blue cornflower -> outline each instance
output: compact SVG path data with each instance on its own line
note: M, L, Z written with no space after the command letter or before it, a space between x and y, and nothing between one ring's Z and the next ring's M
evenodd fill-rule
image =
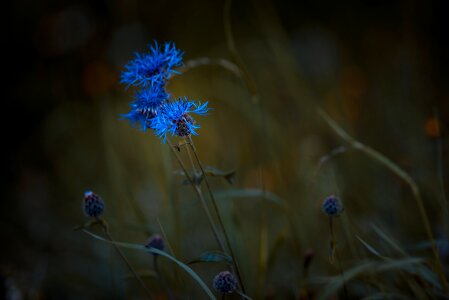
M210 110L207 106L208 102L202 103L196 103L187 99L185 96L173 102L168 102L163 105L156 116L151 121L151 127L159 137L166 141L166 136L169 132L173 136L185 137L192 134L197 135L196 129L201 128L196 123L190 113L195 113L199 115L204 115Z
M157 83L164 85L167 79L169 79L173 73L178 73L173 68L182 65L182 58L184 53L175 47L174 43L167 42L163 46L159 46L157 42L154 42L148 53L135 53L135 58L128 63L121 75L121 83L136 86L141 85L146 86L149 84L153 84Z
M163 103L169 98L169 94L165 90L163 86L156 84L152 84L150 87L137 92L135 97L135 101L130 103L131 109L129 113L122 115L124 118L129 120L133 125L137 123L140 125L143 131L146 131L150 124L150 120L156 116Z

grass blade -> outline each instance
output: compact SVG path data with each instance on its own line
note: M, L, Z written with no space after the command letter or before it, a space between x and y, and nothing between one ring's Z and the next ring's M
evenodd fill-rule
M358 141L352 137L329 116L322 110L318 110L319 114L335 132L338 135L349 144L369 157L383 165L399 177L408 184L415 199L428 238L432 245L432 251L435 259L434 263L440 279L444 286L447 293L449 293L449 284L444 273L443 265L439 257L438 251L431 226L430 220L426 211L422 197L418 186L412 177L390 159L374 149Z
M119 242L113 242L86 230L82 230L87 234L99 240L122 247L132 249L148 252L162 256L174 262L183 269L200 285L204 292L208 295L210 299L216 299L216 298L208 287L200 277L188 266L167 253L163 251L159 250L155 248L147 248L142 245L129 243Z
M395 270L407 270L411 266L423 263L425 260L422 258L406 258L402 259L394 260L382 262L376 261L367 261L356 266L351 269L346 270L344 278L340 276L336 276L331 278L329 283L323 288L324 292L319 295L318 299L328 299L332 295L337 293L339 289L343 287L343 285L351 280L364 273L369 274L377 273Z
M380 258L387 259L389 259L388 258L382 255L376 250L361 238L357 235L356 234L356 238L367 248L367 250L376 256Z
M376 300L393 299L403 299L405 300L410 299L400 294L396 293L378 293L371 295L364 298L361 300Z
M371 224L372 229L386 242L401 254L404 256L408 256L408 254L400 247L396 241L395 241L385 233L377 226L373 224Z
M405 267L405 271L409 273L419 275L420 277L428 282L438 289L441 289L441 285L439 281L438 280L438 276L433 272L426 266L422 264L417 264L419 265L412 265L408 267ZM392 259L384 256L380 254L380 253L367 243L358 236L356 236L363 245L372 253L380 258L384 259L386 261L393 261Z

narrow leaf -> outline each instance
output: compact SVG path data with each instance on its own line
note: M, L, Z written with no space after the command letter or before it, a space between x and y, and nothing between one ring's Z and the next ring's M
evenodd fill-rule
M224 262L230 264L232 263L232 258L228 255L224 253L216 251L209 251L203 253L197 258L190 261L186 264L192 264L202 262Z
M332 278L327 285L323 289L324 292L319 295L318 299L328 299L331 295L336 294L339 289L343 287L343 285L358 276L365 273L368 274L373 274L393 270L407 270L410 266L419 264L425 261L423 258L403 258L405 259L390 260L385 262L373 261L368 261L360 263L356 266L344 272L344 276L339 275Z
M182 268L201 286L204 291L210 298L215 300L216 298L208 287L200 277L188 266L167 253L158 249L152 247L148 248L142 245L120 242L115 242L107 240L102 237L85 230L82 231L95 238L108 243L127 248L139 250L152 253L157 254L166 258L176 263Z
M393 299L403 299L405 300L410 299L400 294L396 293L390 293L380 292L366 297L361 300L376 300Z
M229 184L233 184L235 180L235 176L236 172L235 170L225 171L219 169L211 166L206 166L205 168L205 172L207 176L221 176L225 178L228 182Z
M253 300L253 299L239 291L236 291L237 294L244 298L249 300Z
M384 258L385 259L386 257L382 255L376 250L361 238L357 235L356 236L356 237L368 250L369 251L376 256L380 258Z
M386 234L377 226L373 224L371 224L372 229L386 242L396 250L400 253L405 256L408 256L406 252L399 246L397 242L396 242L390 237Z

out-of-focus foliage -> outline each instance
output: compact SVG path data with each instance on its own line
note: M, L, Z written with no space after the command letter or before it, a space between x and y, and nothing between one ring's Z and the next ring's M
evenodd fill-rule
M104 216L116 241L143 245L152 234L165 235L169 253L190 267L211 289L214 276L224 269L224 260L200 261L205 254L219 251L201 206L170 151L151 131L141 132L120 120L133 96L119 82L124 65L152 41L174 41L185 53L183 75L171 76L169 89L173 96L205 100L212 109L201 121L201 135L193 137L201 159L213 176L209 178L234 247L248 295L255 299L306 299L348 294L355 299L365 296L420 298L440 296L443 286L433 268L431 246L410 186L384 166L342 140L317 112L318 107L329 114L351 136L383 154L414 179L421 193L447 275L449 219L446 194L447 134L449 113L447 21L449 9L446 1L379 2L337 1L297 3L293 1L233 1L229 18L238 58L227 43L222 1L13 1L4 13L11 17L4 66L9 78L5 100L5 177L2 191L0 280L12 299L137 299L144 295L112 246L73 229L87 221L81 208L84 191L93 190L104 199ZM181 299L206 297L200 285L173 261L160 259L159 266L167 284ZM156 297L166 298L167 292L153 271L153 255L127 248L123 250ZM329 263L330 221L320 208L325 198L333 193L342 201L345 210L332 224L339 256L334 264ZM237 69L242 61L247 71ZM188 162L185 150L179 153Z

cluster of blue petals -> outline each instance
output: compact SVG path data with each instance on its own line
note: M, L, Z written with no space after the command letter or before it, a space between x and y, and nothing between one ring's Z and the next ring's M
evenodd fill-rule
M152 84L149 88L143 89L137 92L135 96L135 100L130 103L131 110L126 114L121 116L128 119L133 126L137 125L144 131L150 127L150 123L151 119L155 117L162 106L169 99L169 95L165 90L164 86L156 84Z
M205 115L208 111L207 102L202 104L191 101L184 97L171 101L170 96L166 90L166 84L173 74L178 73L174 68L182 65L183 52L176 48L174 44L169 42L160 47L155 41L148 53L136 53L135 58L125 65L125 69L121 75L121 83L131 86L134 86L142 88L135 94L135 100L130 103L131 110L126 114L121 116L129 121L134 126L136 126L145 131L149 128L154 130L155 134L165 142L168 134L184 137L191 134L197 135L196 129L200 128L190 114L195 113L199 115Z
M139 53L135 53L135 59L130 61L125 67L125 71L122 72L121 77L121 83L134 86L144 86L156 84L160 85L164 85L167 80L171 77L173 73L177 73L173 68L178 67L182 65L182 58L184 53L177 49L174 44L169 42L164 44L161 48L156 41L154 45L150 46L150 52L141 54Z
M155 132L156 135L163 139L165 143L168 132L173 136L197 135L196 129L201 128L189 114L194 113L200 115L206 115L209 110L207 102L201 104L200 102L196 103L187 99L185 96L173 102L168 102L162 106L160 113L156 117L151 120L151 127Z

